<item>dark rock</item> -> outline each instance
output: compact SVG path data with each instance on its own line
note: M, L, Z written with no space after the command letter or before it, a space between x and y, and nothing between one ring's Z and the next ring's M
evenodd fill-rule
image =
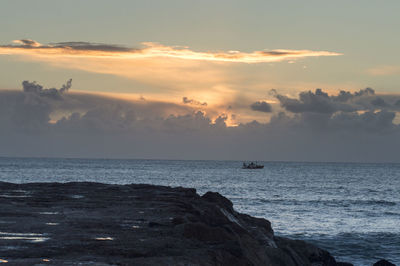
M382 259L373 264L373 266L396 266L396 265L384 259Z
M7 260L9 265L137 265L323 265L346 265L336 263L334 258L326 251L303 241L289 239L275 236L269 221L236 212L233 208L232 202L215 192L208 192L201 197L192 189L145 185L109 185L97 183L51 183L13 184L0 182L0 218L1 224L0 259Z
M185 220L183 217L174 217L171 222L172 222L173 225L177 225L182 224L186 221Z
M167 226L162 224L161 223L155 222L154 222L149 222L148 225L150 227L154 227Z
M204 199L208 201L216 204L223 208L227 209L225 210L233 211L233 206L232 202L218 193L214 192L207 192L201 197Z
M222 227L214 227L208 226L203 223L189 223L185 224L184 229L184 237L189 238L196 239L200 241L207 242L219 243L223 243L226 241L233 240L234 236L224 228Z

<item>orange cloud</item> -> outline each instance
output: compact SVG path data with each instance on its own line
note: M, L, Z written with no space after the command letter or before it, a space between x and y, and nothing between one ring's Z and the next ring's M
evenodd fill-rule
M27 39L14 41L15 45L4 45L0 46L0 54L34 55L37 56L58 56L69 57L73 56L82 57L105 57L131 59L136 59L160 57L174 58L188 60L194 60L239 63L264 63L285 61L308 57L331 56L337 56L342 54L338 53L325 51L297 50L277 49L276 50L254 51L249 53L237 51L217 52L198 52L190 50L188 47L168 46L149 42L143 42L144 48L134 49L116 45L101 44L84 42L67 42L43 45L33 40Z

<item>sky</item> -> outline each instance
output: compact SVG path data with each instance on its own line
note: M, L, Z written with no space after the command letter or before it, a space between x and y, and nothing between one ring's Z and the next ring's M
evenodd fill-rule
M207 1L102 1L39 1L4 0L0 9L0 156L188 159L377 162L400 162L400 90L399 15L400 2L396 0L378 1L359 0L351 1Z

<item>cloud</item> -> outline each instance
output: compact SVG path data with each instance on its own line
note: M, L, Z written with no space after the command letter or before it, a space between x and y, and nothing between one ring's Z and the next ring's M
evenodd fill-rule
M127 59L133 59L155 57L163 57L190 60L241 63L261 63L285 61L309 57L332 56L342 55L339 53L324 51L298 50L289 50L281 49L266 51L256 51L248 53L239 51L215 52L196 52L186 47L172 46L167 46L157 43L147 42L143 42L144 48L129 48L117 45L102 44L86 42L65 42L43 45L33 40L16 40L14 45L0 45L0 54L27 54L39 56L59 56L98 57L117 57Z
M292 107L277 113L271 112L271 120L267 122L254 121L242 123L235 127L227 125L231 115L222 110L214 116L210 116L209 106L200 112L197 105L146 100L125 100L92 94L78 93L64 89L60 97L48 97L42 85L27 81L28 86L33 89L17 91L0 91L0 156L46 156L69 157L193 159L278 160L315 161L398 161L400 129L394 122L396 113L386 108L375 109L370 101L380 96L391 109L400 98L374 93L370 90L353 93L344 91L335 95L329 95L321 90L313 92L307 91L301 92L298 99L285 97L296 103L297 112L290 111ZM67 84L63 88L71 87Z
M29 39L22 39L20 40L14 40L13 42L20 45L28 48L29 47L37 47L41 46L41 44L33 40Z
M376 97L375 99L371 100L371 104L378 107L386 107L387 105L385 101L380 97Z
M286 113L282 113L278 116L273 118L271 123L279 124L281 121L302 127L306 126L307 128L326 132L352 132L356 133L375 132L383 133L392 132L397 132L399 129L399 125L394 124L394 122L398 108L396 105L399 100L400 95L376 95L375 91L371 88L367 88L353 93L348 91L341 91L336 95L330 95L317 88L314 93L310 91L301 92L298 99L292 98L275 93L275 97L279 100L282 107L290 113L294 113L296 116L287 116Z
M198 105L203 106L207 106L207 103L205 102L202 103L193 99L188 99L187 97L183 97L182 100L183 103L186 104Z
M46 47L51 49L54 48L62 49L66 50L87 51L94 51L115 52L133 52L137 51L137 50L118 45L112 44L93 43L89 42L61 42L57 43L53 43L47 46L43 46L41 47Z
M53 88L45 89L40 85L35 82L23 81L22 83L24 93L25 92L38 94L41 96L50 97L56 99L60 99L63 93L67 92L71 87L72 85L72 79L69 79L66 84L62 85L63 86L59 89Z
M250 107L252 110L261 112L265 112L267 113L272 112L272 108L270 104L264 101L257 101L250 105Z
M45 45L33 40L29 39L22 39L20 40L14 40L13 43L15 44L7 45L0 45L0 51L5 51L6 54L9 53L13 50L22 52L24 49L34 53L50 54L57 55L57 52L61 53L65 53L67 55L75 54L78 55L80 54L84 55L85 50L90 55L92 54L89 52L106 52L99 55L106 55L106 53L119 52L132 52L139 51L138 49L128 48L123 46L112 44L108 44L85 42L66 42L52 43Z
M338 130L347 130L350 128L355 131L363 132L364 131L386 132L389 131L394 130L398 131L399 130L398 126L393 124L393 121L395 117L395 113L388 111L380 111L378 112L368 111L362 114L352 113L340 113L332 117L330 121L330 128Z
M354 92L353 98L355 95L356 97L359 96L366 96L375 95L375 91L373 89L369 88L364 88L366 89L363 89L357 92Z
M301 92L299 95L299 99L295 99L282 95L278 94L275 96L279 101L282 107L291 112L296 113L312 112L315 113L323 113L330 114L340 110L354 111L355 109L348 105L344 105L339 101L337 102L326 93L320 89L316 89L315 92L307 91L309 92Z
M293 98L273 92L273 95L279 100L281 107L290 112L295 113L311 113L332 114L336 112L351 112L367 110L373 110L384 107L388 110L392 110L396 106L394 105L386 103L383 97L391 97L390 95L377 97L374 90L370 88L366 88L353 93L348 91L340 91L338 95L329 95L321 89L316 89L315 92L310 91L306 91L299 93L299 99ZM391 100L392 101L399 96L394 96Z

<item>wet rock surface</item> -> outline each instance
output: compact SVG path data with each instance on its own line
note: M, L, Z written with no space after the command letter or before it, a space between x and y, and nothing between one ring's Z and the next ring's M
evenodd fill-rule
M200 197L193 189L146 185L111 185L96 183L45 183L13 184L0 182L0 263L7 261L7 265L350 265L337 263L329 253L303 241L293 240L275 236L269 221L236 212L230 201L217 193L209 192Z

